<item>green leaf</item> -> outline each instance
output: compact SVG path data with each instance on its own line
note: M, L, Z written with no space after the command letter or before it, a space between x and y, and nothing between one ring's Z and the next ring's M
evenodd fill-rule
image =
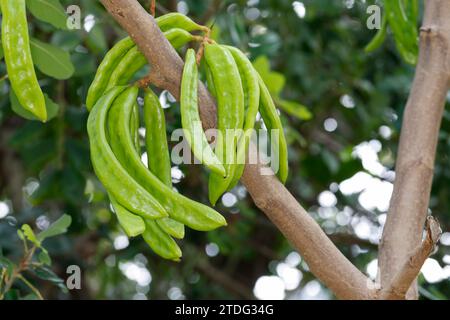
M100 24L95 24L95 26L90 30L86 39L86 42L90 50L95 52L96 53L102 53L107 51L108 50L108 46L104 30Z
M21 229L27 239L38 247L42 246L41 245L41 243L36 236L31 228L28 224L24 224Z
M5 257L4 256L0 256L0 269L6 269L6 274L9 278L12 274L14 269L14 263Z
M254 68L260 75L264 83L265 83L277 105L285 112L301 120L310 120L312 117L312 115L308 108L301 104L294 101L290 101L281 99L280 95L285 85L286 79L282 74L277 72L271 71L270 62L267 56L259 56L253 63Z
M285 85L286 79L282 74L277 72L271 71L269 59L265 56L259 56L253 63L255 70L259 73L270 92L273 97L278 97Z
M12 89L10 91L10 101L12 110L17 114L22 117L29 120L40 120L30 112L23 107L18 100L17 97ZM54 118L58 113L59 109L59 105L55 103L52 99L49 98L47 94L43 94L45 99L48 118L48 121Z
M17 233L20 239L21 240L23 240L21 241L25 240L25 236L22 230L18 229L20 230L17 230Z
M70 225L72 221L72 220L71 216L65 214L53 223L45 230L38 234L37 237L40 241L42 241L47 238L56 236L67 232L67 230Z
M51 266L52 262L47 250L43 248L42 247L42 251L39 253L38 257L39 261L45 265L50 266Z
M75 70L74 66L71 61L69 53L62 49L58 47L40 41L36 39L32 38L30 41L30 45L32 57L34 63L41 72L56 79L61 80L67 79L71 77Z
M428 290L425 288L421 286L419 286L419 294L430 300L448 300L448 299L445 294L441 293L437 288L430 287Z
M63 280L50 269L47 267L38 267L34 269L35 274L40 278L44 280L49 281L53 283L59 284L64 282Z
M39 297L34 293L30 293L25 296L20 298L20 300L39 300Z
M276 102L277 106L285 112L301 120L305 121L310 120L313 116L306 106L303 105L294 101L290 101L279 99L277 99Z
M35 272L36 276L44 280L51 282L59 287L63 292L67 292L67 288L65 284L63 279L62 279L57 275L49 268L44 266L36 267L33 271Z
M220 42L220 35L222 30L221 29L219 25L214 23L214 21L209 21L206 25L210 26L211 25L212 25L210 37L211 39L217 41L215 42Z
M79 35L75 32L66 31L60 30L58 30L54 32L53 31L50 43L64 50L69 51L73 51L81 43L81 39Z
M16 289L12 289L5 293L4 298L6 300L18 300L20 299L20 295L18 290Z
M51 24L55 27L61 29L67 29L67 16L65 11L59 0L27 0L26 3L29 10L36 18L40 20Z

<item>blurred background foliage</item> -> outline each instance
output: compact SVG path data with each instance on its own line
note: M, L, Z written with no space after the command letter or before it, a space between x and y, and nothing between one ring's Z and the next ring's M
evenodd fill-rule
M126 34L105 11L99 1L79 0L61 0L63 7L76 4L81 8L82 29L65 31L57 21L52 25L29 15L31 36L68 52L73 69L70 79L56 80L45 75L56 71L45 69L52 61L41 61L38 73L43 90L56 104L55 117L45 125L20 118L12 110L13 101L7 79L0 82L0 259L19 263L24 249L16 231L26 222L38 233L64 214L72 216L72 223L67 233L48 240L44 245L51 257L52 277L43 278L30 272L27 276L44 298L55 299L202 299L215 298L334 299L332 293L322 286L309 271L307 265L265 216L256 207L241 184L223 198L217 209L228 219L229 226L209 233L189 231L182 244L183 260L179 263L167 262L153 254L141 239L128 239L118 225L103 188L94 175L90 162L86 123L85 97L98 65L107 50ZM377 31L366 28L367 8L373 1L351 0L314 0L182 1L158 1L157 14L179 10L202 23L214 26L213 36L223 43L234 45L247 52L260 72L264 73L281 112L289 144L291 174L286 186L324 229L334 242L354 264L373 278L377 270L377 247L385 219L394 177L394 162L403 112L415 69L401 60L391 36L376 52L367 55L363 49ZM450 114L447 107L442 124L430 210L440 221L444 231L438 251L425 265L419 280L422 299L448 299L450 295L450 189ZM207 203L207 174L201 166L181 166L172 168L176 189L195 200ZM167 92L161 92L161 100L166 109L168 133L181 126L178 105ZM77 264L82 270L82 290L61 290L57 284L68 277L66 267ZM9 298L30 298L28 289L18 283ZM7 74L3 60L0 64L0 75ZM150 1L140 1L148 9Z

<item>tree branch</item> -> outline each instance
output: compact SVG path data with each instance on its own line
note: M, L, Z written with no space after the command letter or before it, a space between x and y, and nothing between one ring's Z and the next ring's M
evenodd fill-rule
M425 13L423 25L420 31L420 54L412 89L405 110L396 167L396 176L393 193L385 227L380 245L379 259L380 263L381 287L389 287L393 279L408 258L408 254L421 244L422 232L428 210L434 167L434 163L440 125L450 81L450 2L443 0L426 0L425 5ZM408 294L408 298L417 298L417 291L412 289Z
M150 8L150 12L153 17L155 17L156 9L156 0L151 0Z
M392 300L397 300L404 299L407 292L411 285L418 275L426 259L431 255L435 248L438 241L439 241L442 231L437 220L430 216L427 216L427 225L426 236L421 245L417 247L401 267L397 274L392 278L392 282L388 287L383 289L380 295L380 299L385 300L387 299Z
M301 254L314 274L341 299L365 299L372 298L372 293L367 289L370 282L334 245L319 226L274 175L261 175L261 168L267 173L267 169L261 163L254 165L247 165L242 180L256 204L270 219ZM136 0L100 0L113 17L129 34L152 66L152 71L159 75L154 77L154 84L159 87L168 90L175 98L179 98L183 62L156 25L155 21L139 4ZM205 129L214 128L216 123L216 105L202 82L199 86L199 93L200 115ZM256 148L252 146L250 151L256 154Z

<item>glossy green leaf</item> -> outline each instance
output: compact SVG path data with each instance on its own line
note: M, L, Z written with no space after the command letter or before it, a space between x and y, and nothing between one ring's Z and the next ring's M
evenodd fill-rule
M286 80L282 74L277 72L271 71L270 62L266 56L259 56L253 63L253 65L256 70L261 76L264 82L268 88L273 97L277 97L281 92L284 87Z
M14 268L14 263L5 257L4 256L0 256L0 270L2 269L6 269L6 274L9 276L11 276L12 273Z
M56 30L52 35L50 43L64 50L69 51L73 51L80 44L82 40L78 34L77 33L64 30Z
M39 240L36 236L34 232L28 224L24 224L21 229L23 232L23 233L28 240L38 247L42 246L41 245L41 243Z
M43 73L56 79L61 80L67 79L71 77L75 70L74 66L71 61L69 53L62 49L53 45L46 43L36 39L32 38L30 41L31 52L34 63L39 70Z
M53 223L45 230L38 234L37 237L40 241L42 241L47 238L56 236L67 232L68 227L71 225L72 220L71 216L65 214Z
M20 298L20 294L18 290L16 289L12 289L5 293L4 298L6 300L18 300Z
M56 284L62 284L64 281L50 269L47 267L38 267L34 269L35 274L40 278L44 280L49 281Z
M17 232L19 239L23 241L24 239L25 241L25 236L22 230L18 229L20 230L17 230Z
M20 300L39 300L39 297L34 293L30 293L26 295L25 296L20 298Z
M26 0L26 5L29 10L36 18L40 20L51 24L55 27L61 29L67 29L67 16L65 11L59 0Z
M38 257L39 261L45 265L50 266L51 266L52 260L51 262L51 258L48 253L43 247L42 250L39 254Z
M277 106L285 112L301 120L310 120L313 116L306 106L303 105L294 101L290 101L279 99L277 99L276 102Z

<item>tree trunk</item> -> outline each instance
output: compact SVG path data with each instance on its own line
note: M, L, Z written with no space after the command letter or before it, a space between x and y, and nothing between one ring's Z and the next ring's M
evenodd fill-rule
M396 274L414 249L421 244L424 224L427 215L433 175L436 150L440 125L450 81L450 0L426 0L425 5L425 14L422 28L420 30L420 54L415 76L411 91L405 110L396 165L396 175L394 189L380 246L379 262L382 287L388 287ZM418 297L415 284L408 294L408 298L414 299Z

